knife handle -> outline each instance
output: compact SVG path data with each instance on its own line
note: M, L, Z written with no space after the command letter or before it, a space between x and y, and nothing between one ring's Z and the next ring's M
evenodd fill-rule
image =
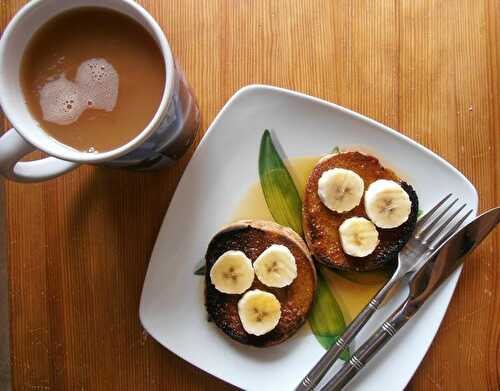
M359 347L349 360L321 390L329 391L340 390L371 360L404 325L411 318L415 311L411 307L408 300L400 306L364 344Z

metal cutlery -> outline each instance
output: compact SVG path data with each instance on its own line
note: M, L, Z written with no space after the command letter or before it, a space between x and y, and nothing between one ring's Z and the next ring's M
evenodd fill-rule
M453 195L448 194L424 215L418 220L413 236L398 255L398 264L396 270L390 280L377 293L369 303L351 323L347 328L344 333L309 372L295 389L297 391L311 390L317 385L326 373L371 317L376 312L380 305L394 286L405 278L409 278L418 271L430 257L433 251L437 248L459 228L473 210L470 210L455 222L452 227L448 228L464 209L467 204L462 204L459 208L455 208L458 198L454 199L451 203L446 203Z
M439 248L433 254L431 258L410 280L410 292L407 299L358 350L354 353L350 359L339 371L322 389L327 391L339 390L349 382L365 365L413 316L436 290L463 262L463 257L472 251L491 231L500 221L500 206L479 216L458 231Z

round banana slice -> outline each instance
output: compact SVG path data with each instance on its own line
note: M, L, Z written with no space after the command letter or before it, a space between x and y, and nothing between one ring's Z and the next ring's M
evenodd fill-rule
M354 217L347 219L340 225L339 230L341 244L345 253L354 257L364 257L372 253L379 243L378 232L374 224L370 221L362 217Z
M274 287L281 288L290 285L297 276L297 268L295 258L291 252L286 246L273 244L260 254L253 265L257 278L264 284L270 287Z
M326 207L331 210L340 213L349 211L356 207L360 203L364 190L364 181L358 174L353 171L341 168L335 168L324 172L318 182L318 194L321 200Z
M238 303L238 313L244 329L247 333L259 336L267 333L276 327L281 317L281 306L274 294L256 289L246 292Z
M216 289L223 293L234 294L240 294L249 289L253 282L254 278L254 272L251 261L243 252L230 250L221 255L215 262L210 271L210 278Z
M374 182L367 189L364 200L366 213L375 225L381 228L395 228L407 221L411 211L411 202L409 197L405 190L397 183L393 181L380 179Z

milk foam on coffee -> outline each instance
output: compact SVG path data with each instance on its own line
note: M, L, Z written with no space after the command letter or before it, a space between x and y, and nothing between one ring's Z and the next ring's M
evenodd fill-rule
M78 151L103 153L123 146L138 136L150 123L158 109L162 100L167 72L162 52L155 39L141 24L124 14L103 7L79 7L57 14L34 33L24 52L20 69L20 80L25 101L32 116L46 133L59 142Z
M112 65L104 59L89 59L81 64L78 68L74 82L67 79L63 73L59 78L47 82L40 90L40 104L42 111L44 120L60 125L66 125L77 121L81 114L86 110L90 108L104 110L110 112L115 108L118 96L119 78L118 74Z

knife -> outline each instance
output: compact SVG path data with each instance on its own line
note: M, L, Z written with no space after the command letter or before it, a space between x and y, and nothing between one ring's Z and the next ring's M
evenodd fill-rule
M463 257L472 251L493 229L500 221L500 206L486 212L476 218L457 232L434 252L430 259L421 270L410 279L410 291L406 300L360 348L354 353L350 359L338 372L321 390L339 390L347 384L406 323L421 307L425 302L436 290L463 262Z

